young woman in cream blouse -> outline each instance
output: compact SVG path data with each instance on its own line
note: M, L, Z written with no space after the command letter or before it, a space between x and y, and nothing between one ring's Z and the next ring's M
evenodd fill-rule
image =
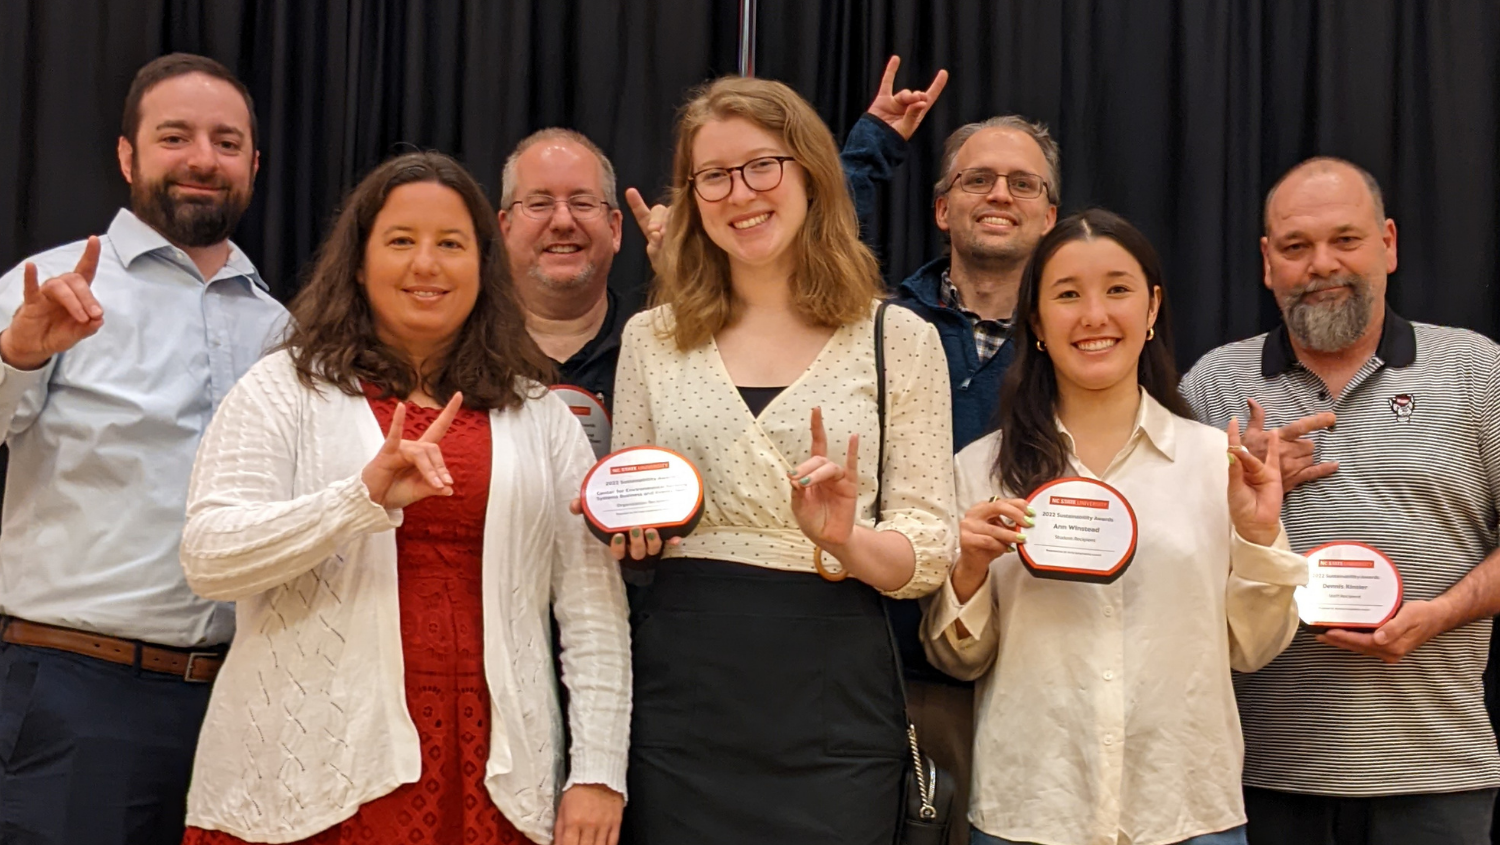
M880 594L915 598L942 584L952 555L951 429L946 366L936 330L905 309L889 308L885 320L887 387L886 460L880 472L872 318L881 289L876 262L859 237L833 137L809 105L782 83L728 77L705 86L684 107L677 126L673 194L652 309L631 319L623 334L616 384L613 447L653 444L678 451L696 464L705 482L705 515L690 536L666 549L638 610L632 639L636 680L624 841L654 845L769 843L890 845L896 828L904 746L904 714ZM661 551L658 537L633 533L612 545L618 558ZM813 564L818 549L825 569L847 580L825 581ZM877 486L882 490L882 513L872 512Z
M1148 241L1124 219L1095 209L1061 221L1038 245L1018 290L1017 355L1003 389L1001 430L964 448L955 458L960 507L964 507L958 563L924 617L925 647L934 663L957 677L980 680L970 817L975 845L1040 842L1049 845L1229 845L1245 842L1240 779L1243 749L1230 672L1262 667L1286 646L1298 626L1293 589L1306 581L1306 561L1290 552L1279 520L1282 492L1275 444L1263 464L1239 447L1237 423L1226 433L1195 423L1179 396L1158 261ZM1048 580L1029 575L1013 549L1032 520L1023 497L1044 482L1069 475L1100 479L1120 491L1134 508L1140 530L1135 559L1111 585Z
M237 602L234 645L214 688L197 753L188 801L186 845L460 842L606 842L617 832L624 798L629 716L628 624L618 566L567 510L594 455L568 408L542 386L551 368L525 332L494 214L477 182L455 161L438 153L411 153L381 164L351 192L293 309L294 327L285 348L259 361L231 391L204 436L192 477L182 559L189 584L204 597ZM566 750L551 643L552 616L559 624L572 741Z

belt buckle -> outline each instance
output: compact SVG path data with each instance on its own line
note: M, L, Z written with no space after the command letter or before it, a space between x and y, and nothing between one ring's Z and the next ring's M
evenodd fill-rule
M219 654L208 652L190 652L187 657L187 662L183 673L182 680L191 683L209 683L209 680L202 680L192 677L193 673L195 661L200 658L207 659L220 658Z

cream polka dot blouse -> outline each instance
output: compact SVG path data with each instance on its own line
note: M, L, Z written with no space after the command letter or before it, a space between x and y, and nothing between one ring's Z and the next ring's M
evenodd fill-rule
M821 406L831 457L840 461L851 433L859 433L859 523L904 534L915 551L915 571L910 582L888 595L906 599L932 593L946 578L957 534L953 476L950 395L946 361L936 329L907 309L893 306L886 311L887 440L880 519L873 512L877 478L879 433L873 339L875 307L865 319L839 327L806 371L766 406L759 418L752 415L731 380L713 341L683 353L665 333L672 323L670 305L636 314L623 331L614 398L613 449L652 444L678 451L696 465L705 482L705 513L695 531L664 556L718 559L782 570L813 572L814 545L798 529L791 507L789 471L811 455L811 409Z

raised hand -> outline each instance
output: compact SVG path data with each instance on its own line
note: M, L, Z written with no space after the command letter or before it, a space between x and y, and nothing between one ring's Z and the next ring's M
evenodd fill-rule
M362 471L362 478L372 501L388 509L398 509L434 495L452 496L453 479L445 465L439 442L445 434L462 404L462 393L455 393L438 417L416 441L402 439L405 416L405 402L398 402L385 441L380 450Z
M948 74L946 70L939 70L929 88L924 91L904 89L898 92L893 91L896 74L900 64L900 57L892 55L888 62L875 97L867 111L889 125L906 140L910 140L928 111L937 100L947 82Z
M960 553L952 575L955 594L960 603L968 601L987 578L990 564L994 559L1013 550L1016 544L1027 541L1022 528L1034 526L1033 511L1023 498L980 502L969 509L960 522Z
M91 286L98 266L101 248L99 239L91 235L74 270L38 284L38 272L35 264L27 263L23 270L23 302L14 315L10 324L0 335L0 357L8 364L19 369L36 369L57 353L64 352L99 330L103 322L103 310L92 293Z
M1241 442L1238 419L1231 420L1227 430L1229 442L1228 500L1231 519L1238 534L1250 542L1266 546L1274 543L1280 531L1280 513L1283 495L1280 456L1281 441L1279 437L1269 437L1264 461L1252 454Z
M811 417L812 444L810 458L796 467L790 474L792 485L792 509L802 533L820 547L840 547L847 544L853 532L858 491L857 478L858 435L851 435L848 441L845 464L841 466L827 458L827 438L819 408L814 407Z
M646 252L653 269L659 273L658 258L663 239L670 207L663 204L649 205L637 189L631 187L626 189L625 196L634 218L646 239Z
M1256 457L1264 459L1269 440L1276 435L1281 441L1281 464L1283 491L1288 492L1298 485L1329 476L1339 468L1338 462L1317 462L1314 456L1315 444L1307 435L1314 431L1328 429L1336 424L1336 416L1331 412L1324 412L1303 417L1272 431L1265 430L1265 410L1255 399L1246 399L1249 410L1249 420L1243 436L1245 445Z

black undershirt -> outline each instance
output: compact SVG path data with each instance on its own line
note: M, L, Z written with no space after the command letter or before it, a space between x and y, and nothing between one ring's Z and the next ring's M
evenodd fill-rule
M754 417L759 417L768 404L786 388L784 387L747 387L737 386L738 392Z

